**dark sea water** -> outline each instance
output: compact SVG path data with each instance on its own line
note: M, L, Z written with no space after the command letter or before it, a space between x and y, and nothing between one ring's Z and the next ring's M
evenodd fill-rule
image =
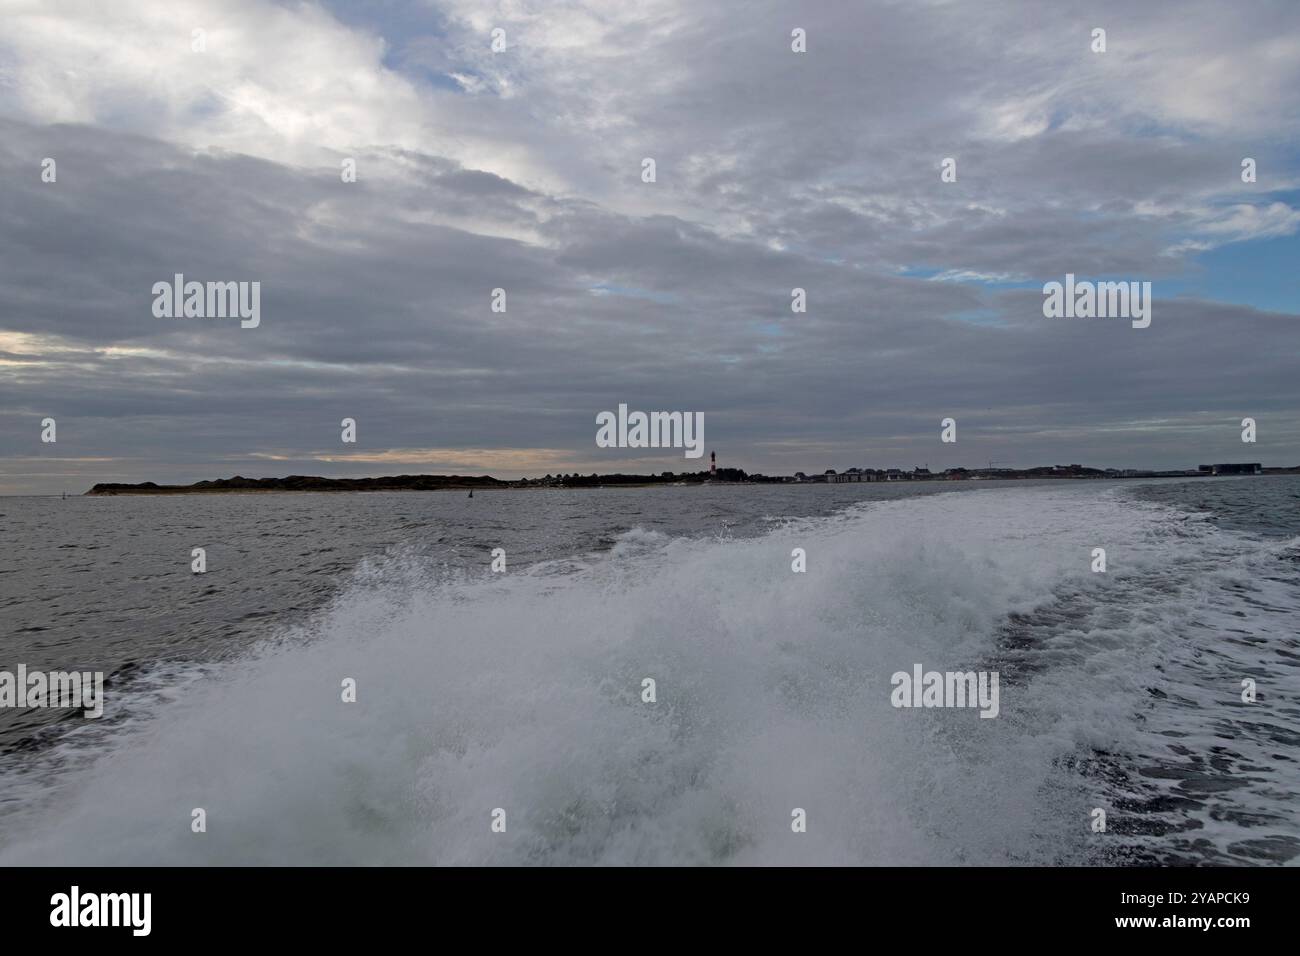
M1272 477L1128 482L1074 481L703 487L457 492L0 499L0 669L102 670L108 677L103 719L50 709L0 709L0 863L867 864L1296 864L1300 844L1300 478ZM988 721L972 710L903 710L890 707L890 674L919 664L935 670L995 669L1001 676L1001 715ZM190 833L191 808L207 809L210 833ZM790 834L791 807L808 810L808 833ZM207 549L207 573L190 573L193 547ZM507 833L489 831L494 808L508 811ZM805 549L807 573L791 573L791 549ZM1095 547L1107 549L1107 572L1091 571ZM356 680L357 702L341 702L343 679ZM506 572L492 573L492 549L505 550ZM656 703L640 698L645 677L656 680ZM1106 811L1107 832L1092 832L1094 809ZM1255 681L1256 702L1242 701L1242 680Z

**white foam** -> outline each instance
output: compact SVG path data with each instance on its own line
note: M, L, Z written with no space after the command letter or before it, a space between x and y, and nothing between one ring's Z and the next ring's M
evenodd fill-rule
M412 566L399 578L360 580L312 623L190 687L152 720L114 733L98 760L63 769L37 809L0 823L0 864L344 864L1049 863L1083 858L1094 792L1060 760L1086 746L1116 750L1135 745L1134 721L1177 608L1140 603L1134 620L1073 634L1067 625L1040 649L1045 668L1002 683L1002 716L981 721L976 711L901 711L889 707L890 674L919 662L936 669L999 668L1007 616L1112 585L1089 571L1091 547L1105 545L1112 570L1167 567L1179 549L1195 550L1196 538L1168 537L1169 511L1090 489L967 491L877 503L832 518L789 522L754 540L682 540L636 529L600 560L572 564L564 575L526 572L429 582ZM808 573L792 574L790 550L807 549ZM357 679L358 703L340 702L342 678ZM640 702L643 677L657 680L658 704ZM189 832L194 807L207 810L208 833ZM790 832L794 807L808 811L808 833ZM491 811L507 810L507 833L490 832Z

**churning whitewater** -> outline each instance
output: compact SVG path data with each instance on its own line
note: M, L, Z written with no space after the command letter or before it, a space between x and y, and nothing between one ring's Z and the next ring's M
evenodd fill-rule
M449 568L411 556L363 565L327 605L231 660L147 669L117 688L119 719L78 725L24 760L0 762L9 798L0 813L0 864L1014 864L1285 860L1295 856L1300 827L1286 794L1296 786L1297 689L1295 540L1264 540L1117 487L1008 487L856 503L833 515L773 521L752 537L693 537L633 528L599 551L511 566L507 573ZM976 710L891 707L891 675L915 668L1000 673L1000 705L993 720ZM1249 715L1238 699L1241 677L1254 675L1265 689ZM1103 808L1113 826L1104 836L1090 829L1093 809ZM808 572L792 573L792 549L804 548ZM1106 548L1107 572L1092 571L1092 550ZM207 833L190 831L194 809L205 810ZM791 832L794 810L805 811L806 833ZM344 703L340 686L354 679L356 703ZM1186 760L1176 748L1219 757Z

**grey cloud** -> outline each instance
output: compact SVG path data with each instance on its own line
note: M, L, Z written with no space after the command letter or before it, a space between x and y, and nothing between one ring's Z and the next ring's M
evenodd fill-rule
M68 491L102 480L189 480L229 473L375 474L428 468L312 460L339 452L338 419L359 420L362 452L404 448L560 449L593 462L594 413L616 405L701 410L723 459L753 470L1016 461L1191 466L1190 456L1241 457L1236 425L1248 413L1265 423L1251 458L1300 462L1300 401L1293 372L1300 332L1295 317L1192 299L1158 299L1152 328L1134 331L1122 320L1043 320L1039 293L900 274L901 267L1005 273L1042 283L1068 272L1175 278L1187 265L1166 253L1172 237L1190 233L1207 207L1241 193L1233 181L1241 148L1230 136L1148 135L1128 114L1078 130L1060 124L1022 139L992 137L977 106L1050 90L1052 109L1087 98L1089 87L1053 86L1063 31L1079 31L1079 18L1056 12L1032 29L998 6L984 21L955 6L756 8L739 20L700 10L652 37L623 26L610 39L617 49L644 43L646 59L576 57L567 69L525 56L517 78L541 89L474 110L474 97L443 93L469 132L518 143L574 186L561 194L408 147L358 146L359 182L340 183L337 159L309 168L213 150L199 152L103 126L0 121L0 483L6 491L45 489L40 473L84 475ZM153 318L150 287L177 271L189 278L262 281L262 327L242 331L234 321ZM603 132L555 125L591 105L591 116L623 118ZM812 52L805 63L787 52L789 25L808 27ZM61 422L58 449L39 445L39 419L53 413ZM959 157L959 183L939 185L937 163L945 154ZM660 156L660 183L637 182L640 155ZM939 445L938 420L959 418L959 444ZM58 157L58 185L39 182L39 159ZM1282 165L1281 130L1255 151ZM790 288L808 289L809 314L790 313ZM1119 5L1100 8L1120 32L1133 18ZM492 288L507 289L508 313L489 311ZM1172 16L1168 8L1141 18L1146 30ZM1286 8L1266 5L1261 16L1287 22ZM56 457L116 459L110 463L54 463ZM561 97L547 114L536 97Z

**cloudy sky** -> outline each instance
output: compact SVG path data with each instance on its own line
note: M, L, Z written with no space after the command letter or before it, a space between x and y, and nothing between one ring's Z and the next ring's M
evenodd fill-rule
M1121 467L1187 467L1214 460L1300 465L1300 3L1280 2L716 2L693 0L435 0L302 3L265 0L0 0L0 493L82 492L96 481L188 481L229 475L487 473L503 477L574 471L694 469L679 453L596 448L596 413L617 407L704 412L706 444L723 464L772 473L858 467L1081 463ZM1044 318L1042 285L1065 276L1152 282L1153 321ZM178 273L195 280L261 282L261 321L154 317L152 286ZM1258 444L1241 444L1241 418L1258 420ZM957 419L957 443L940 443L942 418ZM357 444L340 442L342 418L358 421ZM807 289L807 313L791 312L792 288ZM57 443L41 443L43 418L57 420ZM957 182L940 181L943 158L957 159ZM1257 183L1242 182L1242 158L1256 160ZM491 311L492 289L506 289L506 313ZM1106 29L1106 53L1092 52L1092 29ZM807 53L791 51L793 29L806 30ZM641 181L645 157L656 160L656 182ZM44 159L55 159L56 181L42 181Z

